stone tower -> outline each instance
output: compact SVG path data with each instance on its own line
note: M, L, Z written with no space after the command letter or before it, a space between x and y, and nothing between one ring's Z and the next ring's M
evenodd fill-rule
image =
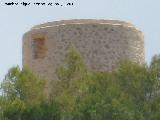
M138 30L130 23L116 20L103 20L83 19L78 20L67 20L51 22L35 26L31 30L24 34L23 39L23 66L27 66L36 73L47 78L49 80L53 80L55 77L55 71L60 64L63 63L64 57L66 53L67 49L71 47L72 44L75 48L79 51L87 66L91 69L103 71L112 70L116 67L116 63L121 59L128 59L132 61L136 62L140 64L143 64L145 60L144 57L144 40L142 32Z

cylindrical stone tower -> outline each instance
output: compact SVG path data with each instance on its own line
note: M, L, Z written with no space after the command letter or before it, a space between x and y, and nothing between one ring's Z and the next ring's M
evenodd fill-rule
M79 51L86 64L90 69L104 71L112 70L116 68L116 64L119 60L123 59L127 59L141 64L144 63L144 40L142 32L138 30L131 24L126 22L115 20L97 20L83 19L81 20L67 20L51 22L35 26L28 32L24 34L23 39L23 66L27 66L36 73L47 78L49 80L54 80L55 76L55 72L58 66L62 64L66 53L67 49L73 46Z

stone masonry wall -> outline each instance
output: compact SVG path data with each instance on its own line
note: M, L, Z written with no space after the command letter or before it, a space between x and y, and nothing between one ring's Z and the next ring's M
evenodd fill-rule
M73 45L81 54L85 62L90 69L98 70L103 71L108 71L112 70L116 68L116 64L119 60L124 59L129 59L140 64L144 64L144 40L142 32L138 30L131 24L126 22L114 20L65 20L63 21L59 21L47 23L33 27L30 31L24 34L23 39L23 66L27 66L36 73L47 78L48 80L52 80L56 77L55 72L58 66L62 64L67 50Z

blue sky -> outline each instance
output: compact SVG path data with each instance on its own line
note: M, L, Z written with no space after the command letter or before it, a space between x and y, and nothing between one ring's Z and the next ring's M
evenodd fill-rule
M22 66L22 37L24 33L30 29L34 25L50 21L66 19L95 19L116 19L121 20L128 21L132 23L139 29L144 33L145 39L145 48L146 62L149 63L153 55L160 53L160 14L159 16L160 8L160 0L23 0L1 0L0 3L0 42L1 40L0 47L0 81L3 79L9 68L17 65ZM75 4L72 6L36 6L32 5L32 6L25 7L21 5L15 6L8 6L4 4L6 2L32 2L30 3L39 2L58 2L63 5L67 2L72 2Z

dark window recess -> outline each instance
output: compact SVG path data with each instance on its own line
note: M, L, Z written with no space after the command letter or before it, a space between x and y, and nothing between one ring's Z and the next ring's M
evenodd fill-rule
M33 50L33 56L35 59L44 58L46 54L45 40L45 37L41 37L43 36L39 37L35 37L33 40L33 48L34 52Z

